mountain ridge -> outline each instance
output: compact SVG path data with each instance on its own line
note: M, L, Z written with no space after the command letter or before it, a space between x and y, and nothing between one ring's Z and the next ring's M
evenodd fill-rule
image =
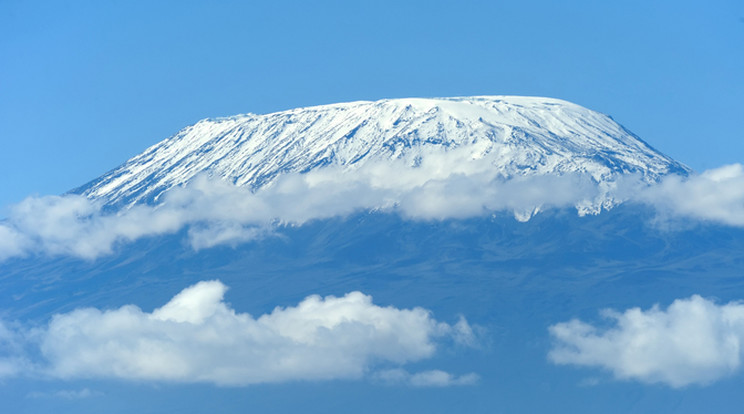
M471 159L488 159L497 174L507 179L518 176L577 173L587 174L596 182L611 181L623 174L638 173L645 182L654 182L668 174L689 174L689 168L659 152L606 115L555 98L504 96L475 96L451 98L413 98L360 101L298 108L262 115L248 114L202 120L183 129L171 137L154 145L110 172L70 192L101 200L107 205L124 206L157 201L161 194L171 188L187 184L197 175L205 173L255 190L271 184L278 176L288 173L303 173L327 166L340 166L346 172L368 163L398 160L413 168L432 155L448 157L456 147L467 151Z

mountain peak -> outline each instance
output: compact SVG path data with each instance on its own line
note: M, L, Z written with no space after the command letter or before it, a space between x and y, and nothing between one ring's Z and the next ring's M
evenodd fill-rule
M622 174L637 173L647 182L652 182L669 173L687 174L690 170L685 166L660 153L607 116L572 103L552 98L512 96L476 96L451 98L410 98L352 102L293 109L264 115L250 114L203 120L182 130L93 181L73 191L117 206L156 201L165 190L190 182L195 176L203 173L256 189L263 187L284 173L295 172L300 173L332 165L351 171L366 163L399 160L414 168L426 157L445 156L456 148L468 150L472 159L489 159L495 171L505 178L520 176L577 173L586 174L598 182L612 180Z

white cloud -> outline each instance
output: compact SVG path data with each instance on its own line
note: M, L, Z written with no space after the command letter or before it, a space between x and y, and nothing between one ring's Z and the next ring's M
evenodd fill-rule
M8 233L13 237L8 246L0 246L0 256L21 255L39 252L55 255L70 255L83 258L91 259L111 252L116 243L134 240L143 236L174 232L183 226L184 222L178 211L171 211L141 205L114 215L102 212L100 204L77 195L62 196L31 197L16 205L11 207L9 217L5 224L0 226L0 232Z
M681 217L711 221L734 226L744 226L744 167L740 164L734 164L706 171L701 174L685 178L674 176L667 177L658 185L646 188L636 195L636 200L654 206L661 215L672 218Z
M26 255L28 250L32 247L30 242L24 237L24 235L13 228L7 225L0 223L0 261L4 260L11 257L23 256Z
M607 310L603 315L614 322L614 326L604 329L576 320L550 326L549 331L556 343L549 354L549 359L555 363L603 368L611 372L617 379L636 380L648 383L662 383L674 387L681 387L693 384L707 384L729 375L740 369L744 340L744 304L736 302L720 305L696 295L686 299L675 300L665 311L656 306L646 311L636 308L631 308L622 313Z
M37 254L68 255L89 259L108 254L121 244L145 237L174 233L186 227L191 246L196 250L223 244L233 245L269 235L277 225L301 225L311 220L342 216L365 210L392 212L413 220L434 220L483 216L499 211L510 211L523 222L543 209L576 206L581 214L594 213L615 203L630 201L652 205L663 216L708 220L730 225L744 226L744 166L733 165L685 178L670 175L657 185L648 185L635 175L626 176L616 181L597 184L584 175L570 174L562 176L522 176L506 180L496 174L487 159L472 159L472 154L456 150L447 155L427 158L415 169L396 161L366 164L353 172L331 167L302 174L290 174L280 177L272 184L255 192L222 181L199 177L185 187L175 188L164 194L156 206L139 205L116 212L105 212L99 203L74 195L29 198L10 208L9 218L0 225L0 259Z
M412 374L405 370L400 368L380 371L375 374L376 379L388 384L407 384L416 387L442 387L472 385L476 384L480 378L476 373L470 373L459 376L440 370L432 370L424 371Z
M31 254L69 255L86 259L93 259L110 253L119 244L150 236L173 233L187 227L190 244L195 250L222 244L236 244L271 234L276 224L301 225L307 221L347 215L362 210L380 210L398 213L410 219L438 219L471 217L497 211L513 211L518 217L526 219L541 208L570 206L581 200L586 203L598 195L590 181L579 176L547 177L523 177L508 181L483 172L476 168L479 163L473 162L469 169L454 168L446 174L439 165L412 169L400 163L368 165L352 174L340 174L338 170L331 168L305 174L291 174L281 177L270 186L256 192L218 180L199 177L187 186L173 189L166 193L157 206L140 205L113 213L104 211L100 204L77 195L32 197L10 208L9 218L0 227L0 259Z
M472 332L464 319L453 325L436 321L427 310L421 308L405 309L378 306L372 303L372 298L359 292L351 292L342 297L309 296L296 306L276 309L257 318L233 310L222 300L227 288L218 281L206 281L186 288L163 306L148 313L131 304L111 311L86 308L54 316L46 327L25 331L26 341L39 347L33 354L40 354L44 360L35 362L33 370L37 374L65 379L82 378L110 378L182 382L206 382L229 385L306 380L361 378L377 363L400 365L433 357L439 340L446 338L464 343L472 343ZM24 367L16 365L5 376L21 375ZM447 380L432 378L433 382Z
M26 357L26 351L25 346L27 341L18 325L9 325L0 320L0 378L16 376L22 373L33 370L33 365Z
M26 398L35 399L54 398L58 398L70 400L82 399L104 395L101 392L93 391L88 388L84 388L80 390L60 390L48 392L43 392L39 391L29 392L26 396Z

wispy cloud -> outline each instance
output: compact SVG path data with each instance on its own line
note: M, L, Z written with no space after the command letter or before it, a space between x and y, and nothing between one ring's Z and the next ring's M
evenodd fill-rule
M416 387L443 387L472 385L476 384L481 378L475 373L470 373L459 376L440 370L431 370L414 373L413 374L403 369L393 369L380 371L375 374L375 378L383 383L396 385L400 384L404 384Z
M103 395L101 392L93 391L88 388L84 388L80 390L65 390L49 391L45 392L41 391L37 391L29 392L25 398L36 399L57 398L71 400L89 398Z
M16 356L12 349L5 352L7 364L15 366L1 373L5 376L32 374L64 379L97 378L183 382L205 382L226 385L237 385L304 380L356 379L364 377L376 363L400 365L433 357L440 339L472 343L472 332L464 319L454 325L438 322L425 308L403 309L372 304L372 297L354 291L341 297L309 296L296 306L276 309L257 318L231 309L223 300L227 287L218 281L206 281L186 288L163 306L148 313L131 304L111 311L87 308L53 316L48 326L12 333L14 337L24 337L28 347L37 347L29 353L43 358L28 364L32 357ZM446 385L446 379L437 374L428 380Z
M632 308L622 312L607 310L602 314L614 323L610 328L599 328L578 320L573 320L550 326L549 331L555 343L549 354L549 359L556 364L602 368L610 372L618 379L635 380L647 383L662 383L676 388L694 384L708 384L740 370L744 341L744 304L737 302L720 305L696 295L689 298L676 300L666 309L655 306L647 310Z
M33 371L33 364L27 357L27 351L26 347L28 342L21 326L16 323L14 324L4 322L0 319L0 378L17 376L26 372Z
M335 168L321 169L304 174L289 174L281 177L271 185L255 192L222 181L199 177L187 186L172 189L164 195L158 205L139 205L116 212L106 212L98 202L74 195L29 198L9 209L8 219L0 223L0 260L25 255L67 255L91 259L110 253L120 244L145 237L174 233L186 228L191 247L200 249L222 244L236 244L271 234L277 224L300 225L308 221L346 215L366 210L391 212L412 220L436 220L482 216L501 211L511 211L519 220L528 220L534 213L551 208L578 207L580 214L592 213L619 202L643 203L656 208L661 218L682 218L708 221L744 227L744 167L736 164L689 177L669 176L657 184L646 184L637 175L626 176L612 182L595 183L585 175L541 176L516 177L506 180L492 172L488 161L467 159L468 153L453 152L446 157L425 160L419 167L413 168L397 162L367 164L356 171L343 173Z

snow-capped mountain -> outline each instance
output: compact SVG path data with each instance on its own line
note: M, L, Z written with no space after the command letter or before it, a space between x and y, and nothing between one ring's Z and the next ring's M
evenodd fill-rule
M737 181L721 184L739 171L731 168L677 179L690 169L654 150L608 117L567 102L544 98L476 97L359 102L201 121L76 191L116 209L113 213L80 196L29 198L0 229L0 246L18 247L0 265L0 397L7 412L46 412L95 413L104 403L123 412L188 410L218 401L222 412L265 411L294 412L299 405L324 413L352 407L358 412L491 412L503 410L534 412L663 412L671 406L727 412L744 385L739 348L727 345L743 335L736 317L743 296L744 228L686 214L664 221L665 210L679 199L713 199L700 204L718 214L739 198L705 197L741 187ZM513 220L509 203L494 203L486 185L497 187L494 197L523 192L515 183L538 183L539 194L570 192L552 185L578 171L603 185L628 174L652 183L663 204L625 203L601 214L581 217L559 207L522 221ZM394 166L383 177L397 182L376 198L370 186L331 188L284 194L295 182L337 174L352 181L385 164ZM460 169L470 158L479 167L439 188L429 174ZM204 171L246 187L198 178L190 186L157 199L166 189L185 184ZM419 359L405 358L411 337L429 338ZM440 216L414 215L417 199L423 207L453 208ZM409 171L428 180L419 194L407 187ZM551 357L575 344L574 353L588 363ZM394 195L397 209L366 209ZM280 221L299 210L315 219ZM328 370L358 361L358 372ZM630 367L652 367L628 372L616 368L622 358ZM482 167L495 170L483 181ZM280 178L286 171L306 174ZM502 177L534 177L499 181Z
M430 99L396 99L373 102L364 101L302 108L264 115L249 114L201 121L156 144L112 171L73 191L118 206L155 201L167 189L187 183L197 175L203 173L255 189L265 186L282 173L303 172L332 165L352 170L372 161L399 160L414 168L433 154L446 155L456 148L467 149L473 159L489 159L495 173L505 178L526 175L585 173L598 182L611 180L621 174L637 173L647 182L654 182L667 173L688 174L688 168L657 151L607 116L562 100L534 97L492 96Z

